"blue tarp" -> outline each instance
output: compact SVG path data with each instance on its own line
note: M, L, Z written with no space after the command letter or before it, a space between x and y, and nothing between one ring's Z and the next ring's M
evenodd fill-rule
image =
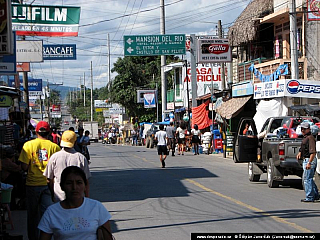
M161 125L159 124L166 125L170 125L170 121L164 121L163 122L159 122L155 123L158 124Z

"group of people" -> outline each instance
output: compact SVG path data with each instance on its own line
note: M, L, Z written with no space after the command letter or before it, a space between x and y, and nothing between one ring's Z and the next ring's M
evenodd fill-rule
M171 149L172 156L175 156L176 141L178 144L178 155L184 155L186 148L186 136L188 133L186 126L184 122L180 123L177 127L178 128L174 127L173 122L170 122L170 124L164 132L164 125L161 124L159 127L159 131L155 133L155 138L157 141L157 149L161 164L162 168L165 168L165 160ZM193 148L194 148L194 155L199 155L199 145L201 142L201 133L196 123L191 131Z
M71 129L64 132L60 138L60 146L49 139L51 132L49 124L44 121L40 121L37 125L35 129L36 138L25 143L22 148L19 158L23 170L27 172L26 181L27 219L28 239L51 239L52 235L56 239L97 239L96 232L99 226L104 225L110 232L110 227L109 220L112 216L100 202L88 198L89 196L89 179L91 175L89 168L89 163L87 158L83 151L75 150L80 146L83 148L90 144L89 134L87 131L83 136L83 129L79 129L79 136Z

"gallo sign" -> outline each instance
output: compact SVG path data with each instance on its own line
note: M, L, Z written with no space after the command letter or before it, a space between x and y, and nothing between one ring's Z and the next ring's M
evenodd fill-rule
M208 36L209 37L204 37L198 40L198 62L201 63L207 63L226 62L230 62L232 61L231 54L231 49L229 45L228 39L218 39L212 38Z

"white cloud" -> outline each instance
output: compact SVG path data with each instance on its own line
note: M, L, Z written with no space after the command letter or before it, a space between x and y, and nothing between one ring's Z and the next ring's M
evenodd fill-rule
M55 82L74 87L80 85L79 80L85 72L88 81L90 76L90 62L93 62L94 87L98 88L106 85L108 78L107 35L110 34L111 42L111 61L112 65L116 61L118 57L123 57L123 35L156 34L160 34L160 17L159 0L62 0L58 1L46 0L36 0L32 5L56 5L77 6L81 7L81 11L79 37L56 38L35 37L35 39L43 39L44 43L53 44L69 43L77 44L77 60L65 61L46 61L42 63L32 64L32 71L31 75L41 78L45 81ZM249 0L184 0L179 2L179 0L165 0L165 4L172 4L165 7L166 25L166 34L179 33L186 34L213 35L216 31L216 24L220 18L224 27L228 27L228 23L232 23L238 16L249 2ZM87 26L86 25L98 22L103 20L104 22ZM115 78L115 73L111 73L111 78ZM28 40L34 37L27 37ZM125 15L131 16L121 17Z

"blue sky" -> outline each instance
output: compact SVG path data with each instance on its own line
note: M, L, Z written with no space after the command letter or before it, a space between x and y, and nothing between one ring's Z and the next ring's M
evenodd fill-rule
M79 37L27 37L27 40L43 40L44 44L77 44L77 60L61 61L46 61L42 63L35 63L31 64L31 71L29 75L35 78L41 78L45 81L48 80L54 83L62 83L66 86L76 87L80 85L80 76L83 85L83 75L86 74L86 86L90 86L89 82L90 74L90 62L93 61L93 76L94 88L99 88L106 85L108 80L108 59L107 36L110 35L111 57L111 68L118 57L123 57L123 35L139 35L160 34L160 0L62 0L58 1L48 0L25 0L24 3L32 3L34 5L53 5L76 6L81 7ZM212 35L216 34L216 26L219 19L222 20L223 29L227 34L228 28L248 4L251 0L165 0L166 34L181 34ZM114 78L115 74L111 74L111 79Z

